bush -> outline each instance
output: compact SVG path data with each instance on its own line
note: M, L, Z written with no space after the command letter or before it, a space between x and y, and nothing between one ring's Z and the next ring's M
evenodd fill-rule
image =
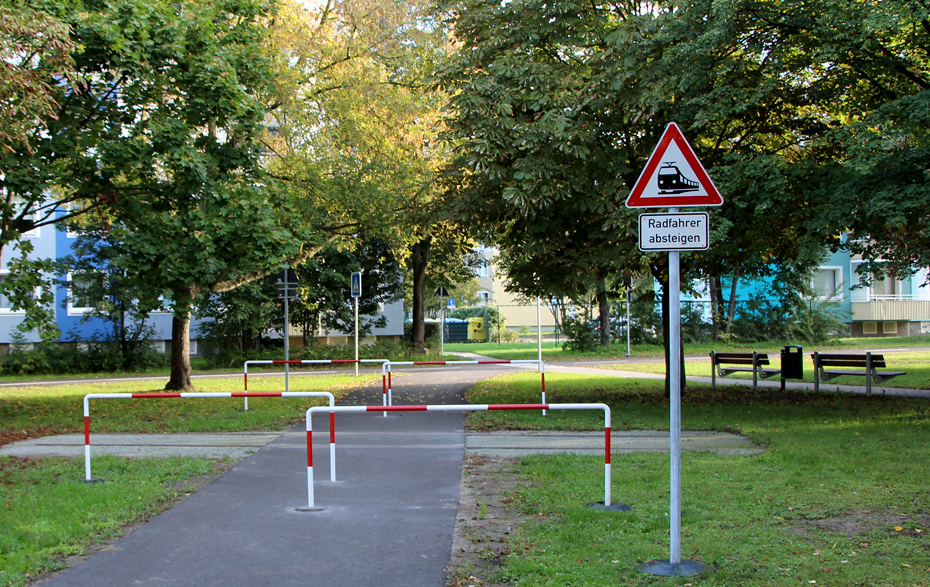
M563 345L564 350L582 352L587 352L596 350L600 345L600 338L594 327L584 318L567 318L563 323L563 329L565 333L569 338Z

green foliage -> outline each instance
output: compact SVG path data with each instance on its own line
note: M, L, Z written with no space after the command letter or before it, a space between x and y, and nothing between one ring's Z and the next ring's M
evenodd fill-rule
M564 333L568 338L562 346L568 351L581 352L595 351L600 344L600 338L595 328L588 319L582 316L577 316L565 319L562 325Z
M42 342L52 342L58 339L61 333L55 320L54 289L49 283L49 276L55 274L61 266L53 260L33 258L34 244L28 240L19 240L13 247L19 251L18 255L12 256L7 263L8 273L0 282L0 294L6 297L12 310L25 311L25 316L16 328L21 334L36 330Z
M97 333L90 340L77 342L25 344L21 336L15 336L8 353L0 359L0 371L6 375L54 375L126 372L143 372L154 367L166 367L168 358L153 347L150 338L145 337L126 347Z

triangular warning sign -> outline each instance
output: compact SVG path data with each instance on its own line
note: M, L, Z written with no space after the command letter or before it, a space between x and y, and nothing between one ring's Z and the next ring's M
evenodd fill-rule
M670 122L626 201L626 207L633 208L707 206L722 206L723 199L676 123Z

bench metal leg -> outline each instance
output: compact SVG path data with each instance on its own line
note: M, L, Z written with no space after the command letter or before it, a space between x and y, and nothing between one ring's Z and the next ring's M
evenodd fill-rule
M819 375L820 369L819 352L815 351L814 354L814 389L815 393L819 392L819 387L820 379Z
M866 392L869 397L872 392L872 374L873 370L872 361L872 356L871 352L866 352Z

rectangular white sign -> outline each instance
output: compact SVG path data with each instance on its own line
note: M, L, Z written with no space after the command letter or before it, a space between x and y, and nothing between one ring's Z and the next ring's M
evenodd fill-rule
M640 214L639 219L639 248L643 251L670 251L707 250L709 246L709 222L708 213L702 213Z

